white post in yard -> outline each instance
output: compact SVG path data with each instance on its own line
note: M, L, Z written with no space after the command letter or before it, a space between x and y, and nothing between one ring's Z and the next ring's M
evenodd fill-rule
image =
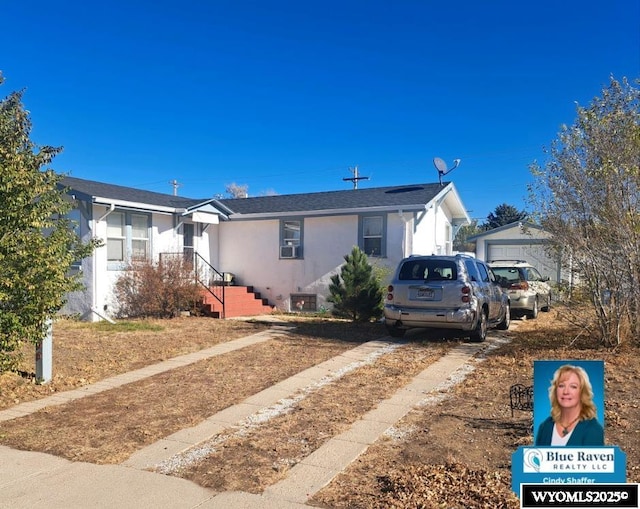
M36 365L36 381L39 383L48 383L52 378L52 319L47 319L47 332L45 337L40 342L36 344L36 351L35 355Z

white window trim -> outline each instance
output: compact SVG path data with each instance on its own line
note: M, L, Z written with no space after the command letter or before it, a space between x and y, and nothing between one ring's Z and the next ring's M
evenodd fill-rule
M387 214L381 213L377 214L374 213L370 214L363 214L358 216L358 247L370 257L386 258L387 254L386 250L387 238ZM381 253L378 254L374 253L366 253L365 248L364 226L365 218L382 218L381 246Z
M293 217L293 218L280 219L279 230L279 246L278 257L281 259L303 259L304 231L304 219L300 217ZM300 232L299 239L285 239L285 222L298 222L300 226ZM282 247L294 246L294 256L291 257L287 256L282 256L283 252Z
M124 240L124 260L107 260L107 270L123 270L132 261L133 245L134 240L139 241L143 240L147 242L146 249L146 255L147 259L152 259L152 239L151 222L152 214L136 211L131 211L120 209L115 209L108 217L115 213L120 213L124 215L124 228L125 236L121 237L109 236L107 224L107 244L109 239L119 239ZM147 219L147 237L133 237L132 215L145 216ZM108 219L104 219L106 224Z

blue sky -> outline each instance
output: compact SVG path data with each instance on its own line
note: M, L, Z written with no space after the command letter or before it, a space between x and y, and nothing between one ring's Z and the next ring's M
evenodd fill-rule
M574 123L576 102L586 107L611 77L635 79L640 76L640 4L639 0L487 1L318 1L118 0L101 2L20 0L3 5L0 67L6 79L0 97L24 88L24 104L31 113L34 143L65 147L52 166L73 176L168 193L175 178L181 185L178 194L199 199L221 194L230 183L248 185L250 196L350 189L351 168L358 166L360 174L371 178L358 186L374 187L438 181L432 159L439 156L451 165L456 157L463 161L447 178L454 182L470 214L481 221L502 202L525 209L530 162L544 160L544 150L556 137L561 125Z

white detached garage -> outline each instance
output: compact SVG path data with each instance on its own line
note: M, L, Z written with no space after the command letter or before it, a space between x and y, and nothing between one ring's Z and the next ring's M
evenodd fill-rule
M551 255L547 249L550 234L534 223L522 222L512 223L471 237L467 240L476 242L476 257L487 262L494 260L523 260L536 267L543 276L548 276L552 282L561 282L561 266L559 257Z

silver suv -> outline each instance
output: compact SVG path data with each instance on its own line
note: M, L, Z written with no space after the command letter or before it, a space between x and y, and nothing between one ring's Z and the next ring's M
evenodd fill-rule
M385 323L389 334L393 337L402 337L408 328L455 329L468 332L471 340L480 342L486 340L487 328L494 326L506 331L510 324L510 305L508 296L497 283L491 270L484 262L467 255L443 256L412 256L401 261L388 288L384 309Z
M537 318L539 310L549 311L551 303L551 287L548 283L549 278L541 275L535 267L523 260L497 260L488 262L500 284L508 292L511 303L511 309L514 314L523 314L531 318Z

